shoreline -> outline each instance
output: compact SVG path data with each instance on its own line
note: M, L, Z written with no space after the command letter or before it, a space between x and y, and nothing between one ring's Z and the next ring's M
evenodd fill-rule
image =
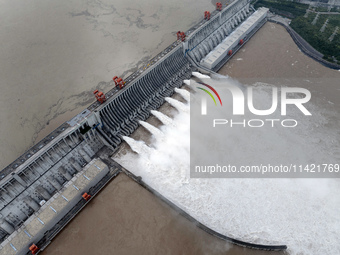
M332 63L324 59L313 53L313 51L318 52L316 53L322 54L315 49L293 29L289 26L280 21L269 18L268 21L274 23L279 24L285 28L290 35L291 37L294 41L299 49L305 54L314 60L318 62L328 68L330 68L336 70L340 70L340 65L336 64L337 63Z

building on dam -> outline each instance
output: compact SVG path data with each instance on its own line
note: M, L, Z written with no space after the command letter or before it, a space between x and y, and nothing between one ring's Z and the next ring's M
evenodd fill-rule
M212 70L219 64L221 63L223 59L233 56L233 50L239 45L241 46L250 35L251 35L258 30L254 28L260 28L265 20L267 13L267 9L263 8L260 8L229 35L218 45L211 51L200 61L200 65Z
M203 73L212 74L220 69L235 53L266 21L266 14L268 9L263 8L257 11L251 7L248 0L235 1L224 9L212 11L210 20L203 20L185 33L186 37L184 41L178 40L148 62L149 63L125 79L125 85L123 89L115 88L106 93L106 101L102 104L97 101L72 119L55 130L41 141L0 172L0 255L37 253L45 247L54 235L78 212L74 208L82 208L90 197L94 195L94 187L110 174L110 170L107 164L97 158L97 153L103 148L110 148L112 152L117 149L122 141L122 136L128 136L139 126L138 121L148 119L150 111L159 108L164 102L164 98L173 95L175 87L181 87L184 79L190 79L192 71L198 70Z

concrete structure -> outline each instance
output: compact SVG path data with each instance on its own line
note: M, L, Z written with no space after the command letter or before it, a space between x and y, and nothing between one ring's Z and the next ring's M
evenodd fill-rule
M247 37L254 29L258 25L267 17L267 13L269 9L265 8L261 8L255 12L234 31L228 36L218 45L205 57L200 61L200 64L205 67L212 70L218 64L228 55L228 52L233 51L237 45L243 44Z
M189 57L197 66L201 60L230 34L243 20L251 14L251 11L248 0L241 0L239 1L235 1L216 15L211 18L210 21L204 24L200 27L196 29L194 33L190 34L187 41L184 44L184 48L185 52Z
M0 254L20 254L24 249L27 253L28 244L47 237L42 234L60 219L72 206L74 202L79 201L81 192L92 186L101 179L107 170L96 172L96 165L103 169L102 165L93 161L97 152L106 146L114 150L123 142L121 137L130 135L138 126L140 121L148 118L151 110L159 108L164 102L164 98L173 95L175 87L182 87L184 79L190 79L192 71L197 70L213 73L211 69L216 68L228 60L222 59L224 53L220 52L220 56L214 60L213 64L205 65L209 58L218 51L208 54L213 50L225 41L229 42L231 48L239 38L244 37L250 33L256 22L265 16L265 10L260 11L252 16L242 25L242 21L251 15L252 10L249 6L249 0L235 1L221 11L213 11L210 21L204 20L186 32L187 38L184 42L176 41L134 73L125 79L126 83L123 89L114 88L106 94L107 101L102 104L95 102L81 113L62 125L3 170L0 175ZM237 32L231 33L238 26Z
M0 245L0 255L25 254L29 251L29 247L33 244L35 244L44 237L45 232L50 230L55 225L82 199L82 194L89 191L90 188L98 183L109 171L108 167L99 159L94 159L80 172L78 173L68 182L50 199L45 203L43 205L40 209L27 219L21 227L15 231L7 226L4 228L13 233Z

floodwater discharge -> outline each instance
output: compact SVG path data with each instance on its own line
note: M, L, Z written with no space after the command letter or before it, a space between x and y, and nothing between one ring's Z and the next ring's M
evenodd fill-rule
M166 101L171 105L176 108L176 109L180 111L184 111L188 112L189 110L188 106L187 106L181 102L169 97L166 97L165 100Z
M183 89L175 88L175 92L179 94L188 102L189 102L190 98L190 92L187 92L189 91Z
M156 150L146 153L118 155L115 159L159 192L198 220L220 233L239 239L251 242L265 244L287 244L289 254L340 254L340 246L338 239L340 232L340 216L338 212L340 205L340 179L190 179L188 174L190 161L190 121L188 107L174 99L166 100L179 111L173 119L176 129L165 125L160 127L167 140L160 141L156 139L152 145ZM310 60L296 49L289 39L283 45L292 49L287 59L296 64L300 61L305 61L302 68L297 69L284 66L277 78L305 77L305 87L311 90L313 98L312 102L313 121L308 120L302 121L303 130L285 132L276 136L276 142L284 147L285 151L274 150L267 156L272 158L284 155L291 159L296 155L302 158L320 160L325 160L319 162L331 164L339 163L339 150L340 146L338 124L340 119L338 102L340 94L338 85L339 75L338 71L328 69ZM235 144L258 144L260 154L262 147L270 146L269 134L265 132L259 137L248 135L230 141L230 156L237 158L241 151L235 150ZM275 72L275 67L263 65L257 69L263 68L262 76L249 77L240 75L241 80L252 81L255 87L267 87L271 69ZM220 72L242 72L242 66L234 67L236 59L229 63ZM329 73L330 80L319 80L324 74L317 76L318 69ZM274 24L266 24L263 33L278 30ZM258 97L264 99L270 95L262 90ZM131 140L129 145L138 146L140 141ZM267 47L255 42L260 35L253 40L257 47ZM207 78L195 72L194 76L198 78ZM244 156L254 156L245 151ZM241 53L249 51L246 46ZM247 69L246 75L254 71ZM241 59L246 60L247 53ZM268 58L268 54L259 58ZM289 71L294 74L289 77ZM229 82L235 82L231 77ZM280 82L284 80L275 78ZM330 94L324 93L331 90Z
M151 110L151 113L162 122L162 123L167 125L172 123L172 119L167 116L164 114L160 112L155 110Z
M146 151L142 149L144 145L140 141L130 140L129 145L136 151L143 151L137 156L129 153L115 159L135 174L142 177L144 181L198 220L220 233L239 239L255 243L266 244L288 244L290 254L336 254L340 251L340 247L337 241L340 230L338 209L340 204L340 200L337 195L340 191L339 180L276 179L189 179L190 149L190 119L188 111L182 111L173 120L177 127L176 129L165 125L160 128L165 135L166 141L157 139L153 145L157 149ZM297 148L292 148L292 153L300 153L301 157L305 156L295 135L291 131L284 134L280 143L284 143L284 139L288 140L295 139ZM261 137L238 137L239 143L244 139L250 145L255 139L269 144L266 133ZM234 143L230 140L230 152L232 158L241 152L234 148ZM311 156L323 158L314 151L306 150ZM176 107L179 102L174 99L170 102ZM245 156L253 156L244 151ZM277 150L274 154L281 153Z

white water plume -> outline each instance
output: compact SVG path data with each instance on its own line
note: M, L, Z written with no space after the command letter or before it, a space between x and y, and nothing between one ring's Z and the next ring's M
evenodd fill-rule
M164 114L160 112L155 110L151 110L151 113L160 120L163 124L168 125L169 125L173 123L172 119L167 116Z
M137 141L132 138L125 136L121 137L126 141L132 150L137 153L141 155L147 155L151 154L151 153L153 149L147 146L144 141Z
M160 130L152 125L144 121L139 121L140 124L145 128L153 135L157 138L160 138L164 136L164 133Z
M190 101L190 92L184 89L175 88L175 92L179 94L188 102Z
M166 101L171 105L177 109L179 111L188 112L190 109L188 105L186 105L179 101L170 97L166 97L165 100Z
M190 80L184 80L183 83L190 86Z
M200 79L205 79L210 78L210 76L202 74L199 72L192 72L192 75Z

